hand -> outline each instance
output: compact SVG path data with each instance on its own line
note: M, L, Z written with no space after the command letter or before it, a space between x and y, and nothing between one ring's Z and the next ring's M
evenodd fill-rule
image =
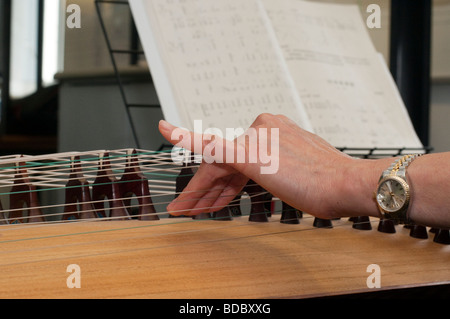
M302 129L284 115L261 114L249 128L255 130L262 143L272 143L271 147L278 147L278 170L272 174L261 174L261 168L267 166L258 155L256 162L247 161L243 163L229 162L224 161L226 151L233 147L236 153L244 152L247 160L251 158L250 150L244 138L237 138L232 142L223 140L216 136L212 140L209 136L203 141L200 152L211 156L211 149L218 145L223 147L223 152L215 157L216 161L209 164L203 161L189 184L180 196L166 208L172 215L194 215L206 211L211 212L219 210L228 204L242 189L250 179L284 202L307 213L323 218L363 215L361 210L369 209L371 214L378 215L375 204L371 198L381 168L374 174L363 174L368 171L374 171L373 167L368 170L368 162L355 159L339 151L318 136ZM180 139L180 134L172 134L177 128L162 120L159 127L162 135L170 142L190 150L194 150L194 139L203 137L191 132L185 132L187 139ZM260 134L262 128L269 130L278 129L279 135L278 144Z

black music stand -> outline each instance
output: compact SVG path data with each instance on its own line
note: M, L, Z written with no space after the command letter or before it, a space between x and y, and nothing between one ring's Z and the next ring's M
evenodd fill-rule
M130 65L136 65L139 59L139 57L144 55L144 51L139 48L140 45L139 38L133 19L131 18L130 33L130 47L127 49L121 49L113 48L107 28L103 17L101 8L103 4L112 5L116 5L129 6L128 1L119 1L97 0L95 2L98 17L106 42L108 50L121 95L132 132L137 149L141 148L134 123L131 114L131 108L142 108L153 107L160 108L160 105L150 104L142 104L130 103L125 92L124 84L118 65L116 58L116 54L123 55L130 55ZM132 17L131 10L130 11L130 16Z

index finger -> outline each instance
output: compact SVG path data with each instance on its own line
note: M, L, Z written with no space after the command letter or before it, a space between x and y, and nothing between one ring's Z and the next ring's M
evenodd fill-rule
M235 164L234 161L227 161L227 154L231 153L235 154L238 152L245 152L247 151L234 141L227 140L217 135L196 133L183 128L177 127L163 120L161 120L159 124L159 129L164 138L174 145L183 149L186 149L194 153L203 155L204 161L208 163L220 163Z

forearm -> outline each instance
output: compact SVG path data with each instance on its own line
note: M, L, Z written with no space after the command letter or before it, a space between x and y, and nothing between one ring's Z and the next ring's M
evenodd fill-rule
M413 161L407 171L407 175L412 191L409 216L415 223L430 226L435 226L441 228L450 228L450 157L450 153L438 153L436 154L430 154L420 157Z

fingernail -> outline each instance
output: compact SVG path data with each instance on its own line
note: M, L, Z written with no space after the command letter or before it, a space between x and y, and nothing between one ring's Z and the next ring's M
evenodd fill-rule
M169 131L171 129L171 125L169 123L164 120L160 120L159 125L160 129L167 131Z
M169 212L174 210L173 207L175 204L175 200L172 201L172 202L167 205L166 210Z

